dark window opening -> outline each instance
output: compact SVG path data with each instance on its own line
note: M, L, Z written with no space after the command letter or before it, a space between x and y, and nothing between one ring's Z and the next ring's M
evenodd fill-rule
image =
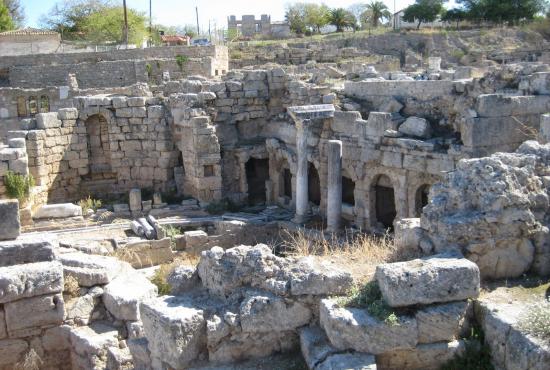
M40 113L46 113L50 111L50 107L49 100L48 96L46 96L44 95L40 97Z
M393 222L397 214L395 204L395 199L394 190L388 177L383 175L378 180L374 187L375 197L376 220L384 226L385 228L393 230Z
M320 205L321 197L320 183L319 176L318 172L314 165L310 161L308 168L308 200L318 206Z
M418 188L415 195L415 209L416 217L420 217L422 210L428 203L428 197L429 193L430 185L426 184Z
M290 171L290 170L285 168L283 171L283 195L292 198L292 175Z
M27 115L27 105L26 98L22 96L21 96L17 98L17 113L19 117L26 117Z
M251 205L265 204L266 198L266 182L269 178L269 159L262 159L250 158L245 166L248 189L248 200Z
M215 176L215 174L214 165L204 165L204 177L211 177Z
M343 176L342 179L342 202L353 206L355 205L354 193L355 189L355 184L350 178Z
M111 166L110 159L110 144L109 139L108 124L105 118L101 115L96 114L88 118L85 123L87 136L89 168L89 174L92 180L109 179L114 177Z
M31 96L29 99L28 110L30 115L34 115L38 113L38 104L37 97L35 96Z

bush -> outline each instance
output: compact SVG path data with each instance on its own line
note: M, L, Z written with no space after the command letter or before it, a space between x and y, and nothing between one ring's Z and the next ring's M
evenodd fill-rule
M82 209L83 214L87 214L85 213L90 209L94 211L95 213L102 205L102 201L100 200L91 198L91 196L86 197L88 198L81 199L78 203L78 204Z
M550 342L550 299L536 303L529 307L519 322L519 326L521 330L531 335L542 339L546 341Z
M8 197L18 199L20 203L24 203L24 201L28 200L30 193L30 189L35 185L34 178L30 174L26 176L19 174L15 173L12 171L8 171L4 177L4 184L6 188Z
M187 56L181 55L176 55L175 60L176 58L176 62L180 69L180 70L184 70L183 69L184 64L188 62L189 58Z
M166 236L170 238L170 241L172 249L176 248L175 247L175 242L176 236L178 236L182 234L182 232L180 228L170 225L165 225L167 226L162 226L165 232Z
M172 270L173 266L169 265L162 265L157 269L155 273L151 279L151 282L157 286L159 296L166 295L170 294L171 290L170 286L167 282L167 277L171 270Z
M378 285L376 281L370 281L362 286L356 285L352 288L348 295L348 296L337 298L337 304L343 307L362 308L366 308L370 315L390 326L399 325L399 318L391 308L386 303L383 299Z

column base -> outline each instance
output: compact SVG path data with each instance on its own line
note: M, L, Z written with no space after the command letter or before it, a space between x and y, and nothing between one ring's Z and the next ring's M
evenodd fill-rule
M294 218L291 221L297 224L303 224L307 223L310 219L310 215L303 215L295 214Z

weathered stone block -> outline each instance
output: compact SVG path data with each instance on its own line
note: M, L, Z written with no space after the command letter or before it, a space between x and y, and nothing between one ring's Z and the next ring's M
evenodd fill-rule
M37 125L37 129L43 129L60 128L62 123L58 118L58 113L56 112L51 112L49 113L40 113L35 116Z
M18 300L14 302L7 303L4 305L7 328L10 337L12 338L29 336L40 332L40 328L58 325L63 322L64 310L64 302L61 294L48 295Z
M124 269L130 267L126 263L122 262L115 258L95 255L90 255L78 252L76 253L66 253L59 256L60 261L63 265L63 270L66 276L71 276L77 279L80 286L89 287L108 284L112 280L121 273Z
M430 124L426 119L417 117L408 117L399 127L398 131L404 134L404 135L411 136L424 139L428 139L431 137L432 131Z
M20 234L19 204L18 200L0 200L0 240L6 240L13 239L17 238ZM0 246L0 256L3 248L1 243ZM0 259L0 266L3 263Z
M108 311L116 318L120 320L131 321L139 320L139 303L150 298L156 297L157 293L157 287L141 274L133 271L130 271L115 279L105 286L103 296L103 301Z
M58 110L58 115L59 119L64 120L76 120L78 117L78 110L75 108L63 108Z
M23 340L11 339L4 340L0 340L0 366L10 365L12 366L22 360L25 353L27 352L28 346L27 342Z
M401 350L393 351L376 356L377 363L380 368L385 369L430 370L438 370L444 364L460 354L464 353L465 345L463 341L455 341L451 342L441 342L430 344L422 344L411 350Z
M142 210L141 189L131 189L129 193L129 199L130 211L135 212L139 212Z
M432 343L442 341L452 341L458 336L460 329L467 314L469 304L465 301L429 306L418 310L415 315L418 326L419 343Z
M454 301L477 297L479 293L480 283L479 269L476 264L460 256L449 254L441 254L409 261L377 265L376 278L385 301L392 307L399 307L412 305Z
M0 267L0 303L4 303L12 301L36 296L62 292L63 286L63 270L61 264L57 262L40 262L6 267Z
M291 294L296 295L336 295L345 293L350 289L353 283L353 279L350 273L335 268L324 263L318 263L312 258L302 258L298 263L296 271L291 278L290 283Z
M36 219L57 218L64 218L82 216L82 209L80 206L70 203L64 203L62 204L50 204L44 205L37 209L32 217Z
M151 355L175 368L185 368L197 358L206 345L206 322L203 316L203 310L197 309L190 298L164 296L140 304L140 311Z

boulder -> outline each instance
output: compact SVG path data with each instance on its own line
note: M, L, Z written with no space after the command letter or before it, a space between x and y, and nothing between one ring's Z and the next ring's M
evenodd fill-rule
M341 350L348 350L352 349L359 352L371 353L375 355L398 349L411 349L415 347L417 343L418 332L415 317L401 316L399 325L389 325L371 316L366 309L356 308L346 308L338 307L334 301L330 299L322 299L320 307L320 323L332 345Z
M19 204L18 200L0 200L0 240L8 240L17 238L20 234Z
M197 359L199 355L206 347L206 322L202 310L195 308L194 302L190 298L165 296L140 303L140 313L151 356L156 358L175 368L187 368L191 362Z
M170 286L172 295L179 295L198 287L200 282L198 274L196 268L189 266L178 266L168 273L167 282Z
M344 294L352 287L353 279L350 273L335 268L327 263L321 262L316 262L314 258L310 257L306 257L299 260L295 268L293 268L292 275L290 282L291 295L339 295Z
M405 218L394 222L395 227L394 238L396 246L399 250L404 250L417 251L420 245L420 241L423 236L423 231L420 225L420 218Z
M143 275L130 269L129 271L117 277L104 287L103 300L106 309L118 320L131 321L135 321L140 319L139 314L139 304L143 301L157 296L157 287L153 284Z
M54 250L59 246L57 236L53 234L40 234L31 236L33 237L21 236L17 240L0 242L0 267L38 262L43 262L55 260Z
M82 216L82 209L80 206L70 203L64 203L62 204L50 204L44 205L40 207L34 212L33 217L35 219L62 218L65 218Z
M246 298L241 304L240 311L240 319L243 332L271 332L288 331L304 325L310 321L312 314L308 307L298 302L292 301L267 293L262 293L258 294L252 294Z
M63 288L63 269L60 263L56 262L39 262L27 264L5 267L0 267L0 303L4 303L21 299L62 292Z
M427 139L431 138L432 130L430 124L426 119L417 117L409 117L399 126L398 131L407 136L410 136L422 139Z
M415 315L418 327L418 339L419 343L432 343L442 341L452 341L458 336L461 326L466 317L469 305L466 301L462 301L430 306L419 309Z
M384 299L391 307L400 307L421 304L427 304L463 300L477 297L480 289L480 277L479 270L476 264L458 255L448 253L402 262L383 264L377 266L375 275Z

